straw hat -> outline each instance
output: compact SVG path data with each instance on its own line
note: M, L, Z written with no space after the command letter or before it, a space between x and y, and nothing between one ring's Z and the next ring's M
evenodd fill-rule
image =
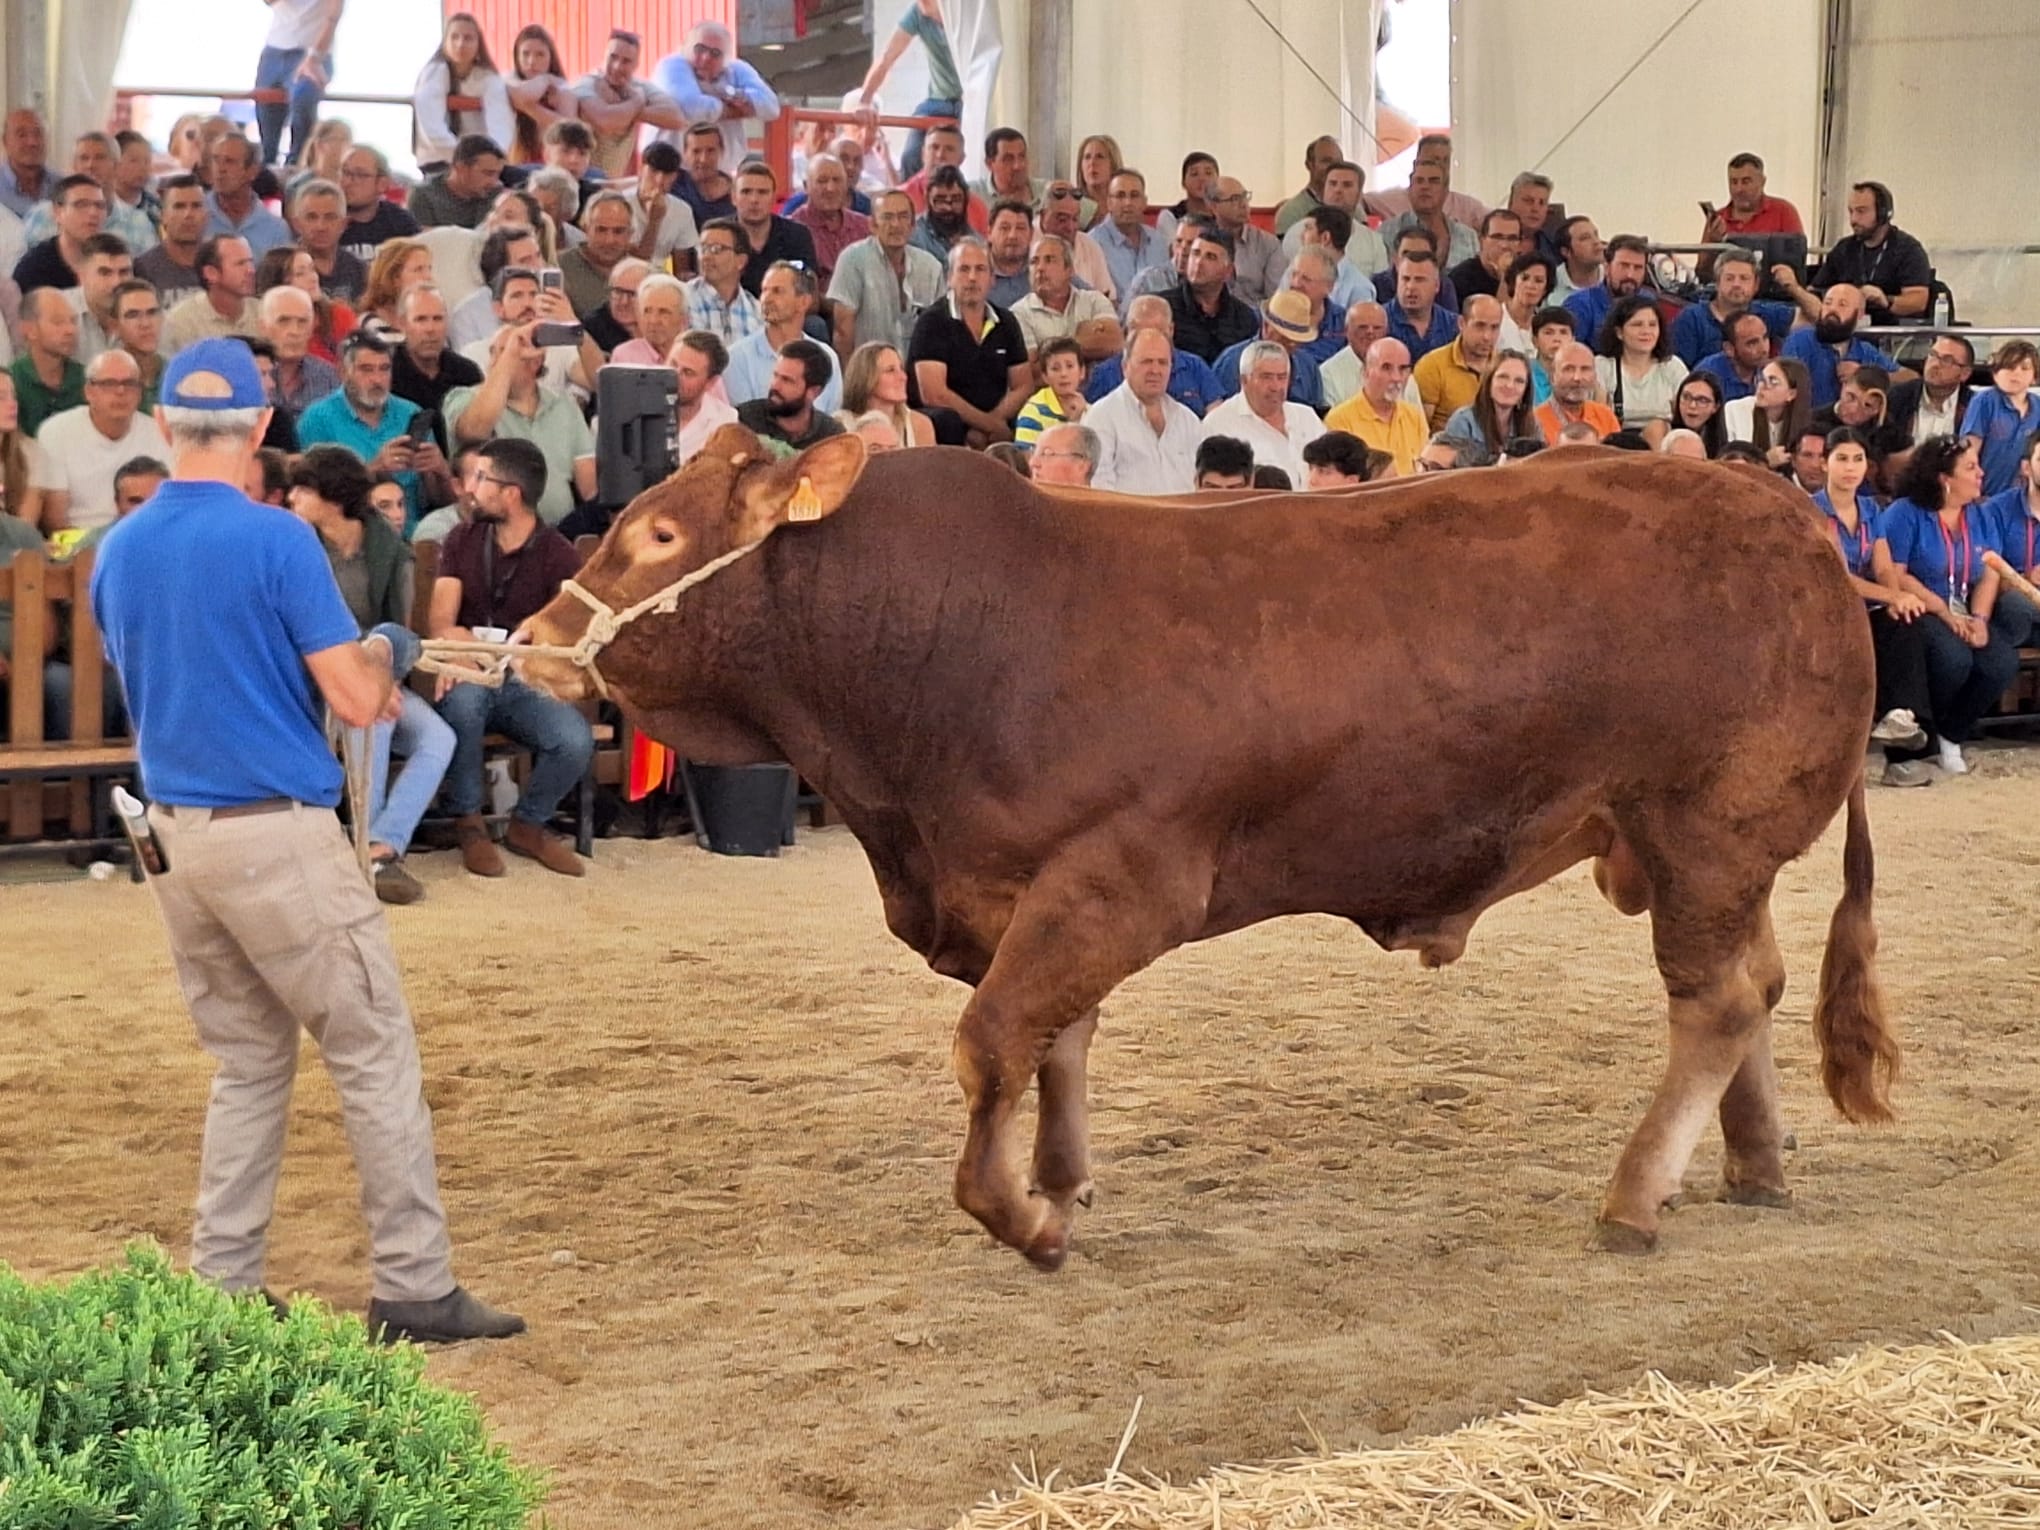
M1307 344L1318 338L1319 328L1311 319L1309 299L1302 292L1286 289L1273 295L1267 302L1263 315L1265 325L1275 333L1294 344Z

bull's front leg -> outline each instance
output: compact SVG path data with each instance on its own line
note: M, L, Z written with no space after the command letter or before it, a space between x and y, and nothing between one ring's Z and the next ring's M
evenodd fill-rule
M1038 1109L1032 1171L1032 1190L1057 1205L1067 1218L1076 1206L1090 1206L1092 1193L1088 1139L1087 1073L1088 1053L1097 1028L1098 1014L1096 1007L1064 1029L1052 1044L1037 1073Z

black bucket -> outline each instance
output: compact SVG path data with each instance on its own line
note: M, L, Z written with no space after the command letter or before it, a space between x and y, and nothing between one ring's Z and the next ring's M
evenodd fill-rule
M721 855L776 856L783 844L792 845L797 777L791 766L772 764L726 767L683 761L680 772L698 846Z

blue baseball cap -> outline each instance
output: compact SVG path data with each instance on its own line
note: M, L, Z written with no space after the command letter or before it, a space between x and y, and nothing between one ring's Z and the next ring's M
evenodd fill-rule
M178 352L165 367L158 396L163 406L204 410L236 410L268 407L269 403L252 351L241 340L232 338L204 339Z

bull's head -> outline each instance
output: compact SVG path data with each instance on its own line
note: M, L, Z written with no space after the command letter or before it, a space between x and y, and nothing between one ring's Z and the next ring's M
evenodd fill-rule
M639 495L618 517L574 582L581 593L565 589L525 624L519 638L536 646L580 647L581 656L519 658L516 671L529 683L570 701L593 694L600 650L640 616L651 617L666 609L685 614L691 579L714 578L715 564L759 543L784 523L820 519L839 508L865 467L866 447L857 435L832 437L787 460L779 460L748 430L732 424L717 431L700 452L672 477Z

